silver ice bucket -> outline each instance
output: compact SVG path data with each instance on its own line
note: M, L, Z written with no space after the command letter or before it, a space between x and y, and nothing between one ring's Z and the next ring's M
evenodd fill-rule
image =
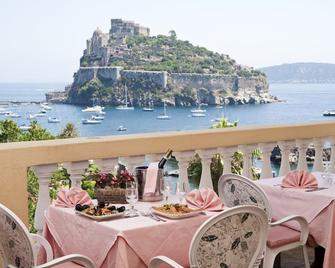
M145 186L147 170L148 166L139 166L135 168L135 175L137 179L138 185L138 197L140 201L145 201L149 202L158 201L164 200L163 199L164 182L163 169L159 169L158 172L156 180L156 185L155 192L149 195L143 195Z

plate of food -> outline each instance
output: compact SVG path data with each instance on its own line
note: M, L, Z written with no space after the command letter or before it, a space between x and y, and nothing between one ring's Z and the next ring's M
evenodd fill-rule
M118 207L100 202L97 206L91 205L82 205L78 204L76 205L75 210L77 214L94 220L101 221L106 220L123 217L125 213L125 207L123 206Z
M196 216L203 213L204 212L200 209L192 209L188 207L189 206L185 204L181 204L175 203L177 204L166 204L162 206L156 207L152 207L152 212L160 216L163 216L167 218L174 219L179 219L191 217Z

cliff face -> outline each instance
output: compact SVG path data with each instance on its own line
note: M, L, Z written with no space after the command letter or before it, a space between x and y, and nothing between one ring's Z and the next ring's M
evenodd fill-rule
M250 78L228 75L206 74L178 73L174 73L147 71L124 70L120 67L85 67L78 70L74 77L73 83L67 92L67 97L65 102L75 104L90 105L97 101L106 105L119 105L123 103L124 99L124 87L127 86L128 90L128 99L134 106L143 106L153 101L155 105L162 105L163 99L172 105L181 106L192 106L197 104L197 102L206 103L210 105L229 104L268 103L277 100L269 95L267 82L264 76L248 77Z

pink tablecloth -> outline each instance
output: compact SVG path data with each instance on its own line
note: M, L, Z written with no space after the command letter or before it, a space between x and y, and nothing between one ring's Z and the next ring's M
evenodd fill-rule
M76 253L82 254L91 258L95 263L97 267L122 267L126 268L137 267L145 267L153 256L162 255L168 256L184 266L188 267L188 251L191 240L194 234L199 227L209 216L203 215L181 220L169 220L166 222L156 222L150 218L141 216L132 218L117 219L101 222L97 222L75 214L73 208L59 208L51 206L46 213L46 225L45 236L51 242L56 257L67 254Z
M282 177L278 178L270 179L265 179L258 181L258 183L266 193L270 202L272 209L272 215L274 219L279 219L291 215L299 215L305 217L309 224L310 233L318 244L325 248L324 268L335 268L335 185L330 188L318 191L307 192L303 189L284 189L277 185L281 184ZM290 223L289 226L293 228L298 229L297 223ZM317 179L320 179L320 173L315 173Z

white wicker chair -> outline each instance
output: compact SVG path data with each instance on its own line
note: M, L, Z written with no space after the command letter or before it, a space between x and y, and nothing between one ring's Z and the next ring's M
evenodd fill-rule
M30 234L22 221L9 209L0 203L0 255L3 260L3 267L32 268L32 267L45 268L57 266L59 268L61 264L65 264L72 261L77 262L83 265L87 268L93 268L95 267L93 263L89 258L79 254L72 254L58 258L53 260L53 255L51 247L45 238L36 234ZM37 265L37 251L40 246L44 247L47 257L47 262L41 265ZM74 262L72 266L76 266Z
M304 262L306 268L310 268L307 251L306 243L308 238L309 232L308 224L305 218L296 215L288 216L275 222L272 222L271 212L272 210L265 192L256 184L251 180L242 176L234 174L223 174L219 180L218 185L219 196L226 207L233 207L237 205L253 205L261 208L267 213L270 229L264 259L264 267L269 268L273 267L275 258L281 252L302 246L303 251ZM296 221L300 226L300 232L285 226L283 224L290 221ZM277 239L278 235L282 236L280 240Z
M217 267L226 268L231 267L242 268L250 268L259 266L258 256L264 249L268 230L267 217L262 209L252 206L241 206L228 209L210 218L204 223L199 228L195 234L191 242L189 252L189 262L191 268L202 267L212 268ZM163 264L167 264L172 267L181 268L179 264L165 256L158 256L151 259L149 264L149 268L156 268Z

